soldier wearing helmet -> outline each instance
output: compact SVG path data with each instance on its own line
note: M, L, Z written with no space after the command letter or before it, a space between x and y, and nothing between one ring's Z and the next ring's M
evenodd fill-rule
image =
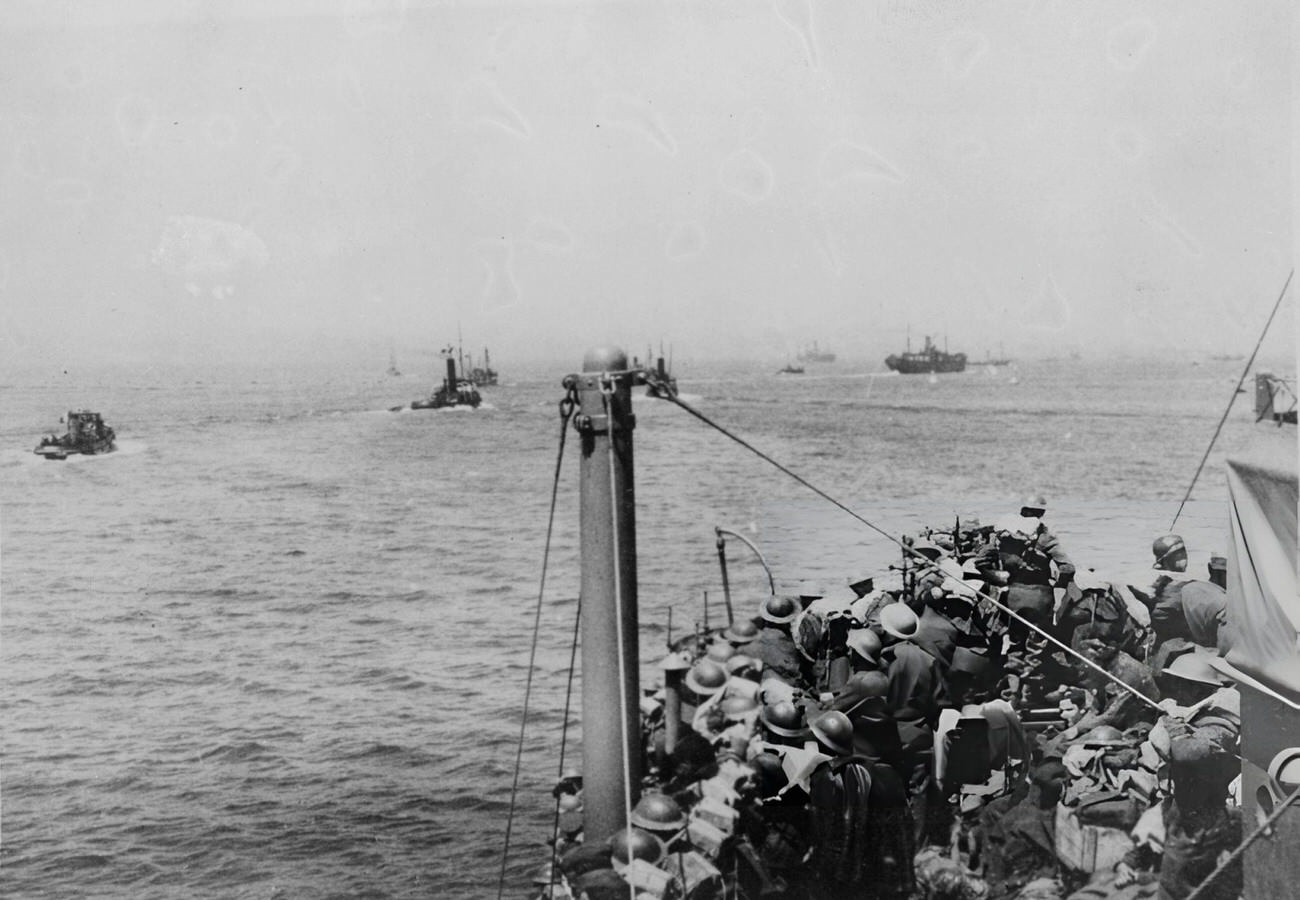
M908 710L919 726L932 728L945 701L942 673L944 665L940 659L917 643L916 639L920 632L920 619L905 603L895 602L881 609L880 623L884 634L885 645L881 658L889 679L888 703L894 711Z
M1240 740L1240 701L1237 689L1223 686L1228 680L1212 666L1213 652L1191 649L1172 658L1160 674L1162 688L1169 694L1168 711L1151 734L1152 744L1163 749L1173 787L1171 801L1165 808L1165 843L1160 865L1160 896L1185 897L1216 868L1220 854L1237 846L1241 839L1241 824L1225 807L1229 784L1240 771L1237 754ZM1209 896L1234 899L1241 891L1242 875L1239 863L1216 878Z
M1157 650L1168 641L1178 639L1213 649L1224 655L1232 644L1227 629L1227 601L1225 589L1214 581L1194 579L1186 574L1188 560L1186 547L1182 538L1174 533L1156 538L1152 548L1156 560L1153 566L1159 572L1151 583L1131 586L1133 592L1149 610Z
M832 709L814 718L809 727L821 750L830 756L812 772L808 783L812 809L811 831L813 852L809 862L812 877L818 888L817 895L834 900L866 897L900 899L908 897L914 887L912 826L904 783L891 767L854 754L854 729L846 714Z
M805 895L806 875L802 865L810 849L810 816L807 793L796 784L791 784L780 755L761 751L749 761L754 775L741 784L742 797L754 801L738 803L740 831L747 837L770 874L786 882L792 896Z
M1185 572L1187 568L1188 558L1186 546L1182 536L1175 534L1167 534L1153 540L1152 551L1154 558L1153 568L1166 571Z
M1049 624L1055 604L1054 587L1064 588L1074 577L1075 567L1056 538L1041 520L1047 509L1047 502L1040 494L1027 497L1022 505L1019 516L999 522L997 529L997 542L1000 570L1007 573L1006 605L1025 619L1039 625ZM1014 619L1010 631L1014 642L1021 643L1027 638L1026 628Z
M799 617L802 606L797 598L775 595L765 599L759 606L759 613L755 623L759 628L757 637L746 645L746 653L760 661L765 672L773 673L792 684L800 684L804 679L804 667L791 634L792 623Z
M861 671L853 674L840 692L836 694L829 708L847 715L853 729L853 746L855 754L898 767L903 765L902 744L897 725L886 699L889 687L888 676L879 671Z

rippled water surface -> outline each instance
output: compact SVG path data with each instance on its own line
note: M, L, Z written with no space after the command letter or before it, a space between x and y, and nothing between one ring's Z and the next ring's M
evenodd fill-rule
M558 439L561 366L509 373L478 412L384 412L428 390L424 380L332 371L9 373L0 389L3 736L0 893L7 897L473 897L496 894ZM1052 502L1048 518L1078 563L1114 571L1147 567L1150 539L1167 528L1239 374L1238 363L1038 362L1019 367L929 379L866 375L875 364L812 366L806 376L773 376L774 366L679 365L682 388L701 409L892 534L976 513L987 519L1017 508L1019 495L1041 489ZM716 622L721 594L712 526L746 530L787 587L808 576L830 584L895 561L887 541L675 408L640 400L635 438L644 684L653 678L671 607L675 630L702 619L705 591ZM562 478L508 871L510 894L521 894L542 853L551 810L545 796L557 770L578 579L576 458L570 452ZM1180 524L1198 567L1227 544L1223 458L1261 443L1294 443L1296 433L1254 424L1249 395L1240 398ZM96 407L120 433L119 453L52 464L28 452L67 407ZM729 566L737 603L756 603L765 582L739 546Z

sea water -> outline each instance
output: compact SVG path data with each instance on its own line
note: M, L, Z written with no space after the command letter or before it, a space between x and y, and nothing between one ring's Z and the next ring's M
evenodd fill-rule
M501 869L560 430L561 379L577 361L504 373L479 411L386 412L432 389L420 379L354 371L164 369L5 373L0 392L0 675L3 679L0 787L0 894L6 897L479 897L494 894ZM881 375L875 362L810 365L805 376L775 376L773 364L678 363L680 385L699 409L890 534L1016 512L1025 493L1046 493L1049 523L1077 564L1116 574L1150 569L1150 540L1167 530L1240 374L1240 362L1173 361L1046 360L931 379ZM783 591L811 578L832 587L899 561L889 540L667 402L638 399L635 444L643 686L654 684L671 614L674 635L725 617L713 526L740 530L758 545ZM570 439L561 474L506 876L507 896L520 896L545 852L563 735L569 764L580 762L580 682L568 677L579 582L576 441ZM1261 442L1295 442L1295 430L1254 423L1249 394L1239 399L1178 523L1198 572L1228 541L1224 459ZM49 463L29 452L68 407L97 409L120 435L116 454ZM750 616L768 585L750 550L733 540L727 551L734 607ZM567 730L563 712L570 687L574 706Z

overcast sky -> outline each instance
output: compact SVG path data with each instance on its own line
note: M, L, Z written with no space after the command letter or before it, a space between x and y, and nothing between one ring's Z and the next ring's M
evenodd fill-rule
M680 355L784 356L815 339L846 355L876 358L929 331L974 356L1101 349L1249 353L1293 262L1293 10L1290 1L1213 3L728 0L724 2L166 2L62 3L7 3L0 54L0 352L7 361L200 358L238 362L273 345L293 354L418 355L454 339L458 323L469 346L490 345L494 358L577 358L586 346L612 337L632 348L669 341ZM1295 353L1294 296L1276 322L1270 349Z

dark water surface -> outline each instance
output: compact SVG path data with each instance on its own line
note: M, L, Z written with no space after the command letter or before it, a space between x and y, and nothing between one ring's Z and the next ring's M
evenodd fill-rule
M6 897L476 897L496 894L558 436L559 381L568 367L507 373L479 412L383 412L428 390L426 380L334 371L6 373L0 389L0 488L2 739L0 894ZM1052 501L1048 518L1077 562L1115 573L1148 567L1150 539L1166 530L1240 372L1240 363L1042 361L1021 366L938 378L863 375L877 364L812 366L806 376L773 376L774 366L678 367L687 399L892 534L974 513L989 521L1038 489ZM712 527L746 529L786 588L809 576L830 584L895 561L887 541L683 413L659 401L638 402L636 448L644 684L654 679L670 606L676 630L702 618L702 596L721 597ZM578 582L576 456L564 465L509 873L515 896L542 858L558 757ZM1198 568L1227 542L1223 458L1261 442L1295 442L1295 431L1254 424L1249 395L1240 398L1179 525ZM87 405L119 429L119 453L55 464L28 452L64 410ZM738 546L730 564L735 596L756 603L765 582Z

